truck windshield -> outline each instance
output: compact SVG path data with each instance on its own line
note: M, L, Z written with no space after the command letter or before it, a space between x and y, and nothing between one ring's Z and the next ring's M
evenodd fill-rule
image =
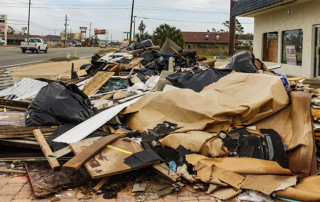
M29 42L41 42L41 40L39 39L30 39Z

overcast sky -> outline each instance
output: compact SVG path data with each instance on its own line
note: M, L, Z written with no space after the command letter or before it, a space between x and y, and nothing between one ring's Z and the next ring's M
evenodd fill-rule
M118 40L122 41L126 36L123 32L130 30L130 21L132 0L36 0L31 0L31 22L30 33L39 35L58 34L64 30L64 25L65 15L68 14L68 31L74 32L80 32L79 26L90 27L90 22L92 22L92 26L91 35L94 28L108 30L108 34L99 36L100 39L109 39ZM221 23L229 19L230 0L187 0L135 0L134 16L136 16L136 31L142 19L146 25L146 31L150 33L159 25L165 23L181 29L181 31L192 31L203 32L209 29L215 28L217 30L226 29ZM8 14L8 25L13 27L18 31L27 26L28 14L28 4L29 0L1 0L0 14ZM254 22L253 18L238 18L244 28L245 33L253 33ZM87 30L87 38L89 34L89 30Z

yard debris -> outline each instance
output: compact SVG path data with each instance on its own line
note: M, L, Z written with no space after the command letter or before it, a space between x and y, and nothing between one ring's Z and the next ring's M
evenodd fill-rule
M301 201L320 201L318 167L320 159L320 91L302 83L306 78L288 78L283 74L276 74L272 71L280 66L269 68L251 53L241 52L233 56L227 65L220 67L215 67L217 60L206 61L193 50L184 50L169 38L162 47L153 44L152 40L146 40L103 55L93 55L90 64L83 64L80 71L67 82L25 78L11 86L0 91L0 107L20 112L1 112L0 144L9 149L35 149L46 156L47 162L25 162L26 169L36 197L43 197L65 188L82 186L81 194L89 197L95 194L104 194L103 198L114 198L115 193L126 187L126 183L133 185L131 189L137 200L151 199L171 193L180 191L182 186L189 186L195 191L204 192L213 199L222 200L272 201L276 198L282 198ZM29 161L21 151L19 160ZM25 122L17 123L25 115ZM13 124L2 125L11 120Z

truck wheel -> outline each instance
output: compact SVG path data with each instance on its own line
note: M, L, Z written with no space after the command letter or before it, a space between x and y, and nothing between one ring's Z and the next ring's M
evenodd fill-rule
M30 52L34 53L34 50L33 50Z
M47 47L44 51L44 53L47 53L48 52L48 48Z
M25 53L26 50L22 49L22 53Z
M36 51L36 53L39 53L39 49L40 49L39 47Z

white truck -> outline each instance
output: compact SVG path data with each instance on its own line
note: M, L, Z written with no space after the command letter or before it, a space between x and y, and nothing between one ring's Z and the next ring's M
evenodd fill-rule
M22 49L22 53L25 53L26 50L30 50L33 54L34 52L39 53L39 51L44 51L44 53L46 53L48 52L47 41L46 43L43 39L37 38L31 38L30 37L29 42L21 42L21 44L20 48Z

